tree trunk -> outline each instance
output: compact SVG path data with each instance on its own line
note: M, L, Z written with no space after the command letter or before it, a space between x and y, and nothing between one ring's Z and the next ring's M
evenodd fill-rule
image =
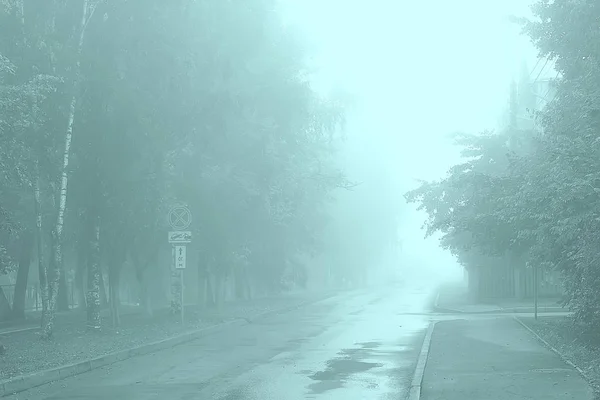
M49 297L47 271L46 266L44 261L43 242L42 216L40 191L39 164L37 159L35 163L36 176L34 182L34 205L36 220L36 237L38 264L39 284L40 294L42 305L42 311L40 324L43 328L46 322L48 311Z
M207 307L214 307L215 305L215 296L213 288L213 283L212 274L209 272L206 276L205 280L206 282L206 301Z
M152 299L151 292L149 286L149 282L146 281L148 280L144 280L143 285L143 299L144 315L149 318L153 318L154 314L153 313L154 309L152 303Z
M106 287L106 283L104 279L104 275L101 267L99 263L99 285L100 303L100 307L101 309L105 309L107 308L109 304Z
M112 323L113 327L117 328L121 324L119 311L120 303L120 262L122 261L116 259L116 257L112 257L109 267L109 289L110 293L109 297L111 316Z
M175 246L172 246L171 276L171 294L170 311L172 315L179 315L182 306L181 301L181 294L182 286L181 275L180 270L176 269L175 260Z
M100 305L100 281L102 278L100 268L100 216L94 216L93 223L93 234L90 241L89 261L88 266L88 287L87 310L87 327L89 330L98 331L101 329Z
M151 294L149 280L147 276L141 274L141 279L139 282L140 284L141 294L140 298L144 312L144 315L149 318L153 318L153 310L151 298Z
M138 283L139 291L139 301L143 311L145 317L149 318L153 318L153 311L150 293L149 280L147 276L147 265L143 268L138 257L134 250L131 254L135 266L136 272L136 278Z
M70 311L69 296L68 287L66 277L63 270L60 276L58 292L57 305L57 311Z
M52 279L49 283L49 289L50 295L48 303L48 309L47 318L44 319L44 325L42 334L42 338L48 339L52 337L58 290L62 265L62 244L64 220L67 199L68 179L68 170L76 108L77 100L77 92L79 88L81 69L81 56L87 23L93 14L94 8L90 7L89 0L83 0L83 10L81 20L75 67L75 73L72 98L70 103L68 120L65 138L65 144L63 152L63 161L61 171L61 180L59 194L59 202L56 225L53 233L54 239L54 243L52 251L53 257L53 274Z
M217 273L215 277L215 304L217 308L221 308L223 300L224 288L224 280L222 275L218 273Z
M243 296L244 300L251 300L253 296L252 282L248 273L248 265L246 264L243 268L241 272L241 277L240 275L241 280L240 284L242 287Z
M77 296L77 308L81 310L86 310L85 274L85 270L87 269L87 262L84 257L87 257L87 254L82 256L81 253L78 257L78 262L75 273L75 284Z
M197 302L199 307L206 307L206 278L207 274L206 267L202 261L202 257L199 257L198 267L197 272Z
M12 311L12 317L15 319L25 319L25 307L27 291L27 286L33 245L35 237L33 231L28 230L22 235L18 270L13 300Z
M25 319L25 306L27 294L27 288L28 278L31 261L33 242L35 237L33 231L27 230L22 237L18 269L16 282L13 299L12 318L17 319ZM20 16L21 22L21 28L24 39L25 37L25 25L24 2L20 2L18 15ZM3 354L5 350L3 345L0 343L0 354ZM36 179L39 175L39 171L36 167ZM34 184L34 192L37 185Z
M1 285L0 287L0 321L4 321L10 319L11 315L11 309L10 304L6 296L2 287Z

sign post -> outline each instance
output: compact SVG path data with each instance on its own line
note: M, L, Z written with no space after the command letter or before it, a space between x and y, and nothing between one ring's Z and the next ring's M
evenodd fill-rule
M534 267L534 317L536 321L538 318L538 308L539 286L539 267L537 262Z
M187 249L186 244L191 243L192 236L191 231L184 231L191 225L191 213L187 207L183 206L176 206L169 211L168 218L170 226L175 230L168 232L168 241L172 246L172 250L174 269L179 270L180 288L180 305L181 323L183 327L185 322L184 307L184 271L186 267Z
M184 323L184 283L183 285L184 279L184 270L186 266L186 245L174 245L175 253L175 268L180 271L181 293L181 316L182 326Z

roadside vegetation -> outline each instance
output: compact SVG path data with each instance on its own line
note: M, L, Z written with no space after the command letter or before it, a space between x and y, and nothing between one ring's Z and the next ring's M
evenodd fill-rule
M541 66L553 65L556 73L550 97L543 100L548 104L537 110L531 89L538 77L527 74L512 86L506 122L500 129L488 132L459 134L456 138L457 144L463 149L464 163L453 166L443 180L426 182L406 195L407 200L415 203L429 214L425 226L428 234L441 233L443 246L453 252L473 277L485 267L500 269L509 267L525 271L536 268L543 272L559 274L564 294L563 301L573 313L572 318L544 319L534 323L535 329L558 349L562 350L591 375L591 379L598 383L600 376L597 366L600 344L600 254L598 245L600 241L600 50L597 45L600 39L600 3L594 1L542 0L533 5L534 20L516 20L538 49ZM523 124L524 116L531 124Z

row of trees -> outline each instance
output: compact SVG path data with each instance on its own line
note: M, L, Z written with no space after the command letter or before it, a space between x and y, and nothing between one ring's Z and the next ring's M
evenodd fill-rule
M425 225L428 233L442 232L442 246L452 251L469 270L508 256L512 262L559 270L563 276L567 302L578 321L589 327L600 327L600 253L598 249L600 234L600 52L596 44L600 38L600 3L595 1L541 0L533 8L535 19L520 22L543 58L553 60L560 77L556 82L557 93L544 110L533 114L541 129L522 128L517 124L516 111L519 98L516 85L512 91L509 125L499 132L487 132L477 135L459 135L456 142L464 148L465 162L450 169L446 178L437 182L428 182L406 195L408 201L416 203L430 215Z
M88 309L88 326L99 330L103 275L107 271L114 322L118 324L119 283L127 267L142 289L141 301L149 306L151 276L160 276L169 264L160 262L160 253L169 253L166 237L168 208L183 200L193 213L197 258L206 274L198 278L212 282L217 302L223 280L233 277L239 297L248 296L249 286L267 293L280 289L282 277L293 260L299 254L310 254L318 249L319 235L327 220L325 212L332 191L349 185L331 160L343 119L342 103L316 94L311 88L301 47L278 21L275 0L224 1L98 0L55 1L1 0L0 5L0 274L18 270L14 302L10 306L0 291L0 316L23 317L25 292L32 256L37 260L43 308L44 338L52 337L54 316L65 288L65 273L72 270L81 294L87 286L87 298L80 300ZM175 312L180 305L175 294L172 305ZM74 263L64 263L64 255L70 255Z

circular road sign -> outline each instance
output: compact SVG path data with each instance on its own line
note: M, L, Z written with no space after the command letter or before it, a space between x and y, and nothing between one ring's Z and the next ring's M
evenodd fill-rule
M192 221L191 211L185 206L175 206L169 211L168 216L168 220L171 227L175 230L184 230L189 227Z

